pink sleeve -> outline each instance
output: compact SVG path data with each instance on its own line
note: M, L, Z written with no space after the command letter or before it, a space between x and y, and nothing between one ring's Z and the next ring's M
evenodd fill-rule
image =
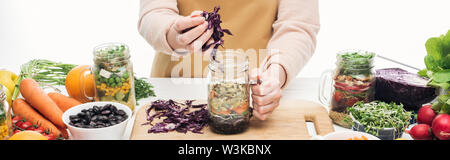
M268 49L273 51L267 57L264 62L264 66L266 70L271 64L279 64L285 71L287 76L283 88L296 76L311 57L315 50L316 44L316 37L319 31L320 27L318 8L318 0L279 0L279 6L277 19L273 25L273 34L268 44Z
M172 24L174 23L175 19L179 17L179 13L177 5L177 0L140 0L140 11L139 16L138 29L140 33L149 44L153 47L155 51L170 54L174 54L173 50L168 43L166 36Z

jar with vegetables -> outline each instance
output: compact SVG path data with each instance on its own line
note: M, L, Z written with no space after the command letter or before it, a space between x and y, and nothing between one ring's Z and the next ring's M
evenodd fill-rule
M11 132L10 127L11 129L10 121L10 117L11 115L9 111L9 106L7 102L6 103L7 96L6 98L5 88L4 86L0 84L0 140L4 140L10 137Z
M248 72L248 59L246 56L233 53L226 53L218 52L215 58L211 58L209 66L210 71L208 75L209 79L208 88L208 107L210 114L210 121L209 126L213 132L221 134L234 134L244 132L249 126L251 110L249 106L250 94Z
M95 84L96 92L95 101L108 101L121 103L128 106L129 106L133 111L136 103L134 87L134 82L133 67L130 58L129 50L128 46L122 43L107 43L99 46L94 49L94 65L92 69L95 76Z
M347 112L347 108L353 106L356 102L361 101L366 103L374 100L375 92L375 76L373 68L373 65L375 54L371 52L356 50L347 50L337 54L336 68L332 77L332 94L330 98L330 117L335 123L344 127L350 127L350 124L343 122L344 118L348 116Z

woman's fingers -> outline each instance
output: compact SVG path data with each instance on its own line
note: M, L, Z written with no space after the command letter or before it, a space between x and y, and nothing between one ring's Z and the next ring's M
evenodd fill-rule
M205 22L205 18L200 16L201 17L182 17L177 20L174 25L174 29L178 32L180 33L185 30L199 25L204 23Z
M207 50L202 53L202 55L206 57L210 57L210 56L214 49L214 46L211 46L211 47L207 49ZM209 39L205 45L209 45L214 43L214 40L213 39Z
M279 89L279 81L275 80L272 78L264 78L264 73L260 78L262 82L262 83L258 85L253 85L251 88L254 96L255 95L260 96L264 96L268 94L277 89Z
M180 35L178 39L180 44L184 45L188 45L192 43L192 42L198 38L206 31L208 27L208 23L204 23L192 29L187 32Z
M195 11L193 11L190 15L190 17L194 17L201 16L201 15L203 12L204 11L197 10Z
M265 114L262 114L257 111L254 111L253 114L257 119L261 120L265 120L270 116L272 112L269 112Z
M202 51L202 46L210 39L212 34L213 34L213 30L209 29L208 29L198 38L188 46L189 50L193 53L201 53Z
M255 109L258 113L262 114L266 114L270 113L276 109L279 105L279 101L275 101L275 102L265 105L262 106L256 105L257 107Z
M274 89L271 93L262 96L253 94L252 97L252 98L256 105L261 106L268 105L274 102L275 101L279 101L280 98L281 100L282 94L281 90Z

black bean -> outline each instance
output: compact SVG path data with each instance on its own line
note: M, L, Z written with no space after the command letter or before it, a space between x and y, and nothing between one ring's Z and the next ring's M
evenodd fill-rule
M104 110L100 113L103 115L109 115L111 112L111 110Z
M75 123L80 122L81 119L77 117L77 118L72 119L71 122Z
M101 128L116 125L124 121L128 118L128 116L125 111L117 109L117 107L111 104L106 104L108 105L100 106L93 106L92 108L86 109L81 110L81 112L75 115L68 116L70 121L69 124L76 127L87 128Z
M115 116L114 116L110 118L109 117L110 121L117 121L119 119Z
M83 124L89 124L89 121L85 119L82 119L81 122Z
M106 105L100 110L102 111L106 110L110 110L110 107L112 106Z
M94 115L93 117L92 115L91 121L97 121L99 117L98 115Z
M83 113L85 112L81 112L76 115L79 117L83 117L87 114Z
M77 127L82 127L82 124L80 123L75 123L74 126Z
M117 114L122 116L127 114L126 113L126 112L122 110L118 110L117 113Z
M97 106L94 106L93 109L94 114L95 113L99 113L101 110L101 108Z
M74 119L79 117L76 115L73 115L69 116L69 119L71 120Z
M111 109L110 109L114 114L117 110L117 108L115 106L111 106Z

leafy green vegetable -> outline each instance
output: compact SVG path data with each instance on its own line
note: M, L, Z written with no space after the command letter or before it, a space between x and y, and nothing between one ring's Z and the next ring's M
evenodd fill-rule
M340 74L345 75L355 76L358 75L367 75L371 74L372 64L374 56L375 58L375 53L364 51L351 51L347 52L341 53L337 55L337 58L339 62Z
M364 103L363 101L359 101L352 107L347 108L348 111L355 120L365 127L365 132L378 136L378 131L387 128L392 128L404 130L408 126L410 118L413 114L410 112L405 111L402 104L398 105L393 102L389 103L375 101L368 103ZM347 117L345 121L350 121ZM354 125L354 122L351 123Z
M418 74L424 77L430 78L429 85L442 88L442 89L446 90L450 88L450 29L446 35L442 35L439 37L433 37L427 40L426 45L427 55L424 59L425 65L426 65L426 69L419 71Z
M154 97L156 96L153 90L152 91L153 86L149 83L148 83L146 78L136 78L135 76L135 90L136 102L140 100L141 99L146 98L152 96L150 97Z

